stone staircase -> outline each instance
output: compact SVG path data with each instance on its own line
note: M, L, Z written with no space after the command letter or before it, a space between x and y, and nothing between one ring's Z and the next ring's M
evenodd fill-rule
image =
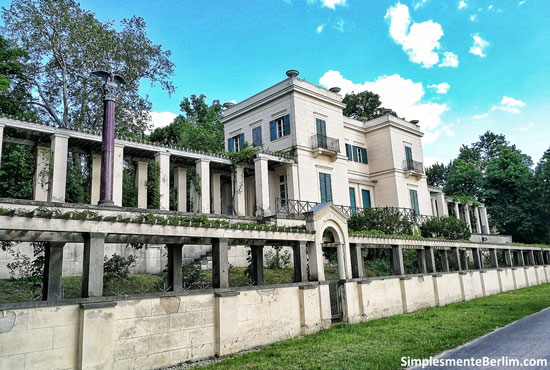
M196 265L200 265L201 269L204 270L211 270L212 268L212 252L213 251L209 250L193 260L192 264Z

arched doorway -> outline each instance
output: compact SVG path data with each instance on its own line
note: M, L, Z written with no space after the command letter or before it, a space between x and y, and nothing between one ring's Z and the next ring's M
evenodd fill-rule
M324 263L324 269L325 279L328 283L330 299L331 313L331 320L333 323L342 321L344 314L343 306L344 296L344 283L346 278L344 252L344 244L339 234L334 227L328 225L323 232L321 245Z

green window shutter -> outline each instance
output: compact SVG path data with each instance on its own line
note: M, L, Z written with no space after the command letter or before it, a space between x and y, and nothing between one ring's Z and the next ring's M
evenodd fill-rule
M365 148L360 148L362 152L362 163L367 164L368 164L367 151Z
M319 135L326 136L326 123L325 121L318 118L316 120L316 126L317 134Z
M261 126L257 126L259 127L255 127L252 131L253 142L253 146L256 147L262 145L262 141Z
M319 176L320 184L321 202L321 203L325 203L327 202L326 193L326 186L325 175L324 173L320 173Z
M269 122L270 132L270 140L272 141L276 139L277 139L277 132L276 121L274 120Z
M245 142L244 133L241 133L239 136L239 150L242 150L244 148Z
M371 208L370 191L368 190L362 190L362 196L363 208Z
M329 174L325 174L326 178L326 186L327 202L333 202L332 192L331 183L331 175Z
M287 113L287 115L285 115L283 119L284 122L283 126L284 136L288 135L291 133L290 124L290 117Z
M420 214L419 211L418 198L417 191L415 190L410 189L411 206L413 209L415 213L415 215L419 215Z
M413 160L412 154L412 150L411 147L405 147L405 151L407 163L408 162Z
M355 146L352 146L353 160L353 161L358 162L358 150L359 148Z
M228 152L234 152L234 143L233 138L229 138L228 141Z
M345 144L347 158L351 161L352 160L351 145L349 144Z
M352 210L352 214L355 214L356 212L356 206L355 189L352 187L350 187L349 190L350 201L350 205Z

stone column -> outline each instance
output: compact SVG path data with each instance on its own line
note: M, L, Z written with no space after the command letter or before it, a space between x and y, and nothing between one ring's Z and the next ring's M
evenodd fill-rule
M80 370L107 369L111 370L114 368L115 358L114 354L115 350L116 326L116 314L115 309L117 302L108 302L80 303L79 319L78 342L74 350L78 354L75 368ZM139 319L135 319L137 324ZM70 338L63 338L67 340Z
M196 190L195 191L195 186L194 182L190 181L189 185L190 189L189 191L190 195L190 199L192 202L192 207L191 211L194 213L199 213L200 205L200 199L198 194Z
M227 239L217 238L212 238L212 278L213 288L225 288L229 287L228 270L228 250L229 248Z
M215 301L215 328L214 349L216 356L225 356L234 353L238 350L240 344L238 340L239 336L238 310L239 292L237 291L225 291L214 293Z
M482 233L485 234L490 234L490 230L488 218L487 211L485 206L481 206L483 207L480 207L481 224Z
M212 205L213 213L216 214L222 214L221 190L221 174L219 173L213 173L212 176L212 185L211 189L212 193L212 200L213 204Z
M477 234L481 234L482 232L481 224L480 213L479 207L475 207L474 210L474 212L476 220L476 232Z
M49 171L51 150L47 147L37 146L36 151L36 167L33 180L33 199L37 201L48 201L48 197L50 180L50 176Z
M449 266L447 252L447 250L441 250L441 254L442 270L444 272L448 272L450 271Z
M364 274L364 263L362 253L362 249L359 244L349 243L350 249L350 253L352 273L352 278L363 278Z
M4 123L0 123L0 168L1 166L1 157L2 151L3 137L3 133L5 125Z
M240 166L236 166L233 175L232 173L233 199L233 211L235 215L242 216L246 216L246 209L245 192L244 190L245 186L244 173L244 167Z
M467 255L467 251L465 250L461 250L460 253L461 262L461 266L463 270L469 270L468 260Z
M529 250L528 253L528 262L530 266L535 266L535 259L534 252L533 250Z
M53 202L65 202L66 179L67 171L68 143L69 135L54 134L51 138L51 146L53 170L51 175L48 201Z
M346 274L346 270L344 254L344 246L342 243L338 243L336 247L337 251L338 275L340 280L344 280L347 278Z
M298 171L298 167L297 163L287 164L286 169L287 184L288 192L288 199L296 200L300 200L299 191Z
M438 211L436 199L435 198L431 198L431 201L432 215L438 217L436 216L440 216Z
M155 160L159 165L159 187L160 197L159 208L162 210L169 210L170 202L170 154L167 152L159 152L155 154Z
M103 292L103 280L104 244L106 235L102 233L90 233L85 236L84 244L83 261L82 290L82 298L95 297L101 297Z
M469 231L472 232L471 221L469 209L469 205L468 204L464 204L464 209L465 221L467 224Z
M263 254L263 250L264 246L250 246L251 250L252 264L252 273L254 281L254 285L264 285L264 273Z
M98 205L100 197L101 170L101 155L96 154L92 154L92 169L91 178L92 176L91 185L91 205Z
M417 256L417 260L419 267L420 273L425 274L427 273L426 258L426 254L424 249L417 249L416 252Z
M174 172L174 186L177 191L177 211L182 212L187 212L187 170L183 168L176 168Z
M544 261L545 264L550 264L550 253L549 251L545 251L543 255L545 256Z
M63 259L63 248L66 243L58 243L48 242L45 247L45 262L43 275L42 294L42 299L48 301L56 301L62 299L62 288L61 283Z
M316 242L308 242L307 245L309 259L310 277L311 281L325 281L324 266L324 261L322 253L322 248L320 243Z
M392 261L392 267L394 275L403 275L405 274L403 258L402 247L401 245L392 245L392 251L391 255Z
M493 248L491 248L490 250L489 248L489 252L491 263L493 268L499 268L497 255L497 250Z
M481 260L480 248L471 248L472 251L474 263L474 268L480 270L483 268Z
M255 172L255 178L256 200L256 216L259 217L270 216L270 209L269 186L268 164L268 160L265 158L257 158L254 160Z
M523 252L522 250L518 250L517 253L518 265L521 266L525 266L525 262Z
M541 250L537 250L535 255L539 257L537 258L539 262L540 263L536 263L539 265L543 265L545 264L544 262L544 258L543 251Z
M455 211L455 217L460 220L461 219L460 215L459 204L456 200L454 203Z
M425 246L427 247L424 247L425 251L425 262L428 274L429 273L435 273L436 271L436 267L435 260L434 251L433 247L429 246Z
M451 254L453 267L455 271L462 271L461 261L460 256L460 251L458 247L451 247Z
M509 249L505 249L507 250L504 250L505 261L506 263L506 267L513 267L512 257L511 250Z
M308 264L307 257L307 242L295 242L293 246L293 253L294 275L294 282L308 282L307 268Z
M137 189L137 207L140 208L147 209L147 186L148 167L148 163L144 162L137 162L135 170L135 185Z
M113 175L113 202L115 206L121 207L122 205L123 176L124 162L124 145L119 143L115 143L114 150Z
M444 195L441 191L441 193L437 193L436 197L437 207L439 211L439 216L442 217L448 217L448 208L446 200Z
M183 291L182 261L182 253L183 245L179 244L167 244L168 256L168 284L171 291L179 292Z
M201 193L198 211L201 213L211 214L210 203L210 160L200 160L196 162L196 169L197 173L200 177Z

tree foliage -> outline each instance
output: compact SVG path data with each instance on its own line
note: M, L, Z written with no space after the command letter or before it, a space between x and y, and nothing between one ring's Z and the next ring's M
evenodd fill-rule
M356 93L346 94L342 101L346 106L343 111L343 114L354 119L358 119L364 117L370 120L381 115L383 107L381 107L381 103L379 95L369 91L362 91L364 92Z
M466 222L453 217L443 217L441 218L432 218L423 223L420 227L420 230L422 237L431 238L442 238L450 240L469 240L471 235Z
M426 168L427 182L429 186L435 186L437 187L444 186L446 182L446 177L447 167L442 163L434 163L434 164Z
M478 200L482 195L483 189L483 173L474 163L465 161L465 160L458 158L453 161L449 166L446 172L445 184L444 189L445 194L456 196L470 196Z
M153 85L157 83L171 94L174 88L169 78L173 73L173 63L169 60L170 52L155 44L147 37L145 20L136 16L122 20L119 28L112 22L103 23L97 20L92 12L83 9L73 0L13 0L9 8L4 8L2 15L5 26L3 30L7 37L29 54L23 73L34 92L31 103L38 107L41 118L57 126L96 130L101 127L103 105L101 95L96 91L102 82L90 75L95 70L105 70L115 72L123 76L127 83L117 100L116 121L117 134L138 136L148 127L150 103L147 97L139 96L140 85L145 79Z
M348 222L349 229L353 231L379 231L385 234L408 235L413 235L413 223L404 217L398 210L391 208L366 208L362 213L353 215Z
M198 96L193 94L189 98L185 97L180 104L182 114L175 119L172 123L164 127L155 129L149 137L149 140L166 145L170 145L209 152L221 152L224 148L224 135L223 124L221 123L222 107L218 100L214 100L209 106L206 102L206 96L202 94Z

